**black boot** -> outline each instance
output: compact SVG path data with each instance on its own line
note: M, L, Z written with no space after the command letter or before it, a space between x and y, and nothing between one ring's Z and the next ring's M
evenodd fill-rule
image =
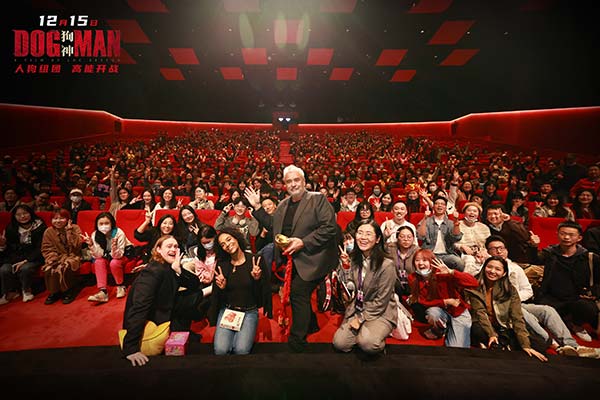
M50 305L56 302L61 299L62 295L61 291L56 293L51 293L47 298L43 304Z

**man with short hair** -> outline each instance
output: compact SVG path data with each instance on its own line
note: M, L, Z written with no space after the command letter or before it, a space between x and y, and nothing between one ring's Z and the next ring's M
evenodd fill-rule
M436 257L441 259L449 267L463 272L465 267L463 260L454 253L454 245L461 239L463 235L460 229L460 224L457 211L453 217L453 221L451 224L446 212L447 208L447 198L438 195L433 202L433 214L428 209L417 227L418 238L421 242L421 248L432 250Z
M537 246L540 241L539 237L527 229L523 223L510 219L510 216L506 215L501 204L490 204L487 210L487 222L492 235L499 235L505 240L510 258L516 262L523 263L535 263L537 256Z
M486 248L488 253L493 256L499 256L507 261L509 278L510 282L516 289L519 295L522 305L522 311L524 319L529 329L533 331L543 338L548 343L552 342L552 346L559 354L566 355L573 355L596 358L600 357L600 353L595 349L578 345L558 313L554 308L548 305L536 304L532 303L534 294L533 289L523 268L508 258L508 252L506 248L506 242L499 236L490 236L486 241ZM549 336L548 332L553 335L553 339Z
M342 197L340 211L347 211L356 212L357 207L360 203L357 199L357 194L354 188L348 188L345 195Z
M292 257L292 276L286 278L291 280L290 298L292 310L292 322L288 342L291 352L304 352L307 344L306 338L310 330L318 329L316 318L311 305L311 299L312 293L326 274L338 265L339 259L336 239L337 225L334 210L324 195L318 192L312 192L306 191L304 174L303 170L293 165L288 165L283 172L283 179L290 197L283 200L277 208L273 216L273 235L283 234L289 238L289 244L282 252L276 245L275 252L276 259L280 265L283 256Z
M582 239L582 228L577 222L567 220L558 225L558 237L559 243L548 247L543 250L540 257L544 265L544 272L538 303L552 305L579 338L586 341L592 341L591 337L581 325L589 323L595 330L596 336L600 338L599 308L596 302L600 297L600 258L597 254L589 253L580 243Z

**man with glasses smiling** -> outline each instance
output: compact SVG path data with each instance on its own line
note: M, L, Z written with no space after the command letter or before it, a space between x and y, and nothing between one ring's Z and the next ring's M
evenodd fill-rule
M50 202L50 194L47 192L41 192L36 195L34 200L29 204L35 212L42 211L54 211L54 206Z
M522 305L522 314L529 330L534 332L546 341L546 343L552 343L551 347L555 349L558 354L564 355L590 357L595 358L600 356L600 352L595 349L578 345L576 341L570 333L568 328L565 324L556 310L552 306L533 303L533 297L534 293L530 283L522 267L509 259L505 241L500 236L490 236L486 241L486 249L491 256L499 256L506 260L508 265L509 280L513 286L517 289ZM548 331L553 336L549 337Z
M587 323L593 327L597 338L600 338L600 330L598 301L600 297L600 259L597 254L589 253L580 243L582 239L582 227L578 223L566 220L558 225L558 244L552 245L543 250L540 257L544 265L544 274L540 290L539 303L553 306L578 337L585 341L590 342L592 338L582 325Z

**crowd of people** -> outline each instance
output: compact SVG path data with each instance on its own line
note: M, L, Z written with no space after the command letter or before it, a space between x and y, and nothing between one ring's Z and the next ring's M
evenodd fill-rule
M598 227L582 228L578 219L600 219L600 165L591 162L585 167L571 153L560 159L506 149L494 152L481 145L364 132L353 135L292 134L291 151L296 164L286 167L277 161L278 134L270 131L242 132L210 130L173 137L162 135L150 141L80 145L17 159L7 154L0 161L0 182L3 186L0 211L11 212L11 220L0 236L1 306L21 296L24 303L33 300L32 281L42 271L48 295L45 304L75 301L76 273L84 259L93 261L98 292L87 299L98 304L109 301L109 270L116 287L116 299L126 298L124 354L134 365L144 365L149 359L138 348L145 322L171 322L173 329L189 330L192 321L206 318L215 327L215 354L248 354L252 349L260 310L272 319L271 286L276 282L289 292L293 317L288 341L291 351L305 352L307 335L319 329L310 301L311 293L329 272L335 269L347 288L343 320L333 339L334 348L345 353L355 348L367 354L380 354L397 321L398 300L409 309L415 319L429 325L424 337L444 340L446 346L518 349L545 362L549 347L559 354L600 357L599 350L579 345L571 333L586 343L599 336L600 267ZM539 248L540 239L528 226L530 217L561 218L554 246ZM143 209L145 217L134 232L123 232L115 219L118 209ZM82 232L77 223L77 212L93 208L84 198L92 196L104 211L97 215L93 233ZM141 257L142 263L130 289L125 286L124 264L129 257ZM244 323L237 330L226 327L222 320L229 310L244 313ZM545 266L541 284L534 288L525 274L530 264ZM214 227L199 221L196 210L220 210ZM282 282L271 275L272 268L289 262L291 267ZM355 218L344 228L336 223L337 212L355 212ZM35 213L52 210L52 225L48 227ZM132 256L130 236L146 245ZM156 220L157 209L177 210L177 217L167 214ZM285 248L273 244L278 234L288 238ZM375 221L376 213L390 213L382 223ZM422 214L421 221L409 222L410 214ZM49 198L63 195L64 201L51 203Z

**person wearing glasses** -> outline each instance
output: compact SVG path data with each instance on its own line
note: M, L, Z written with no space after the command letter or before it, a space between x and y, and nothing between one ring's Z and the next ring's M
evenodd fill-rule
M50 193L42 191L37 194L32 202L28 203L32 209L36 212L41 211L53 211L55 207L50 202Z
M354 237L355 241L355 248L349 253L349 265L343 267L350 271L350 276L356 287L356 294L346 308L343 322L334 334L333 345L336 350L343 352L349 352L356 347L369 355L380 354L385 348L385 341L392 331L396 323L397 318L396 301L393 295L396 278L394 263L385 250L382 231L374 220L363 220L356 229Z

